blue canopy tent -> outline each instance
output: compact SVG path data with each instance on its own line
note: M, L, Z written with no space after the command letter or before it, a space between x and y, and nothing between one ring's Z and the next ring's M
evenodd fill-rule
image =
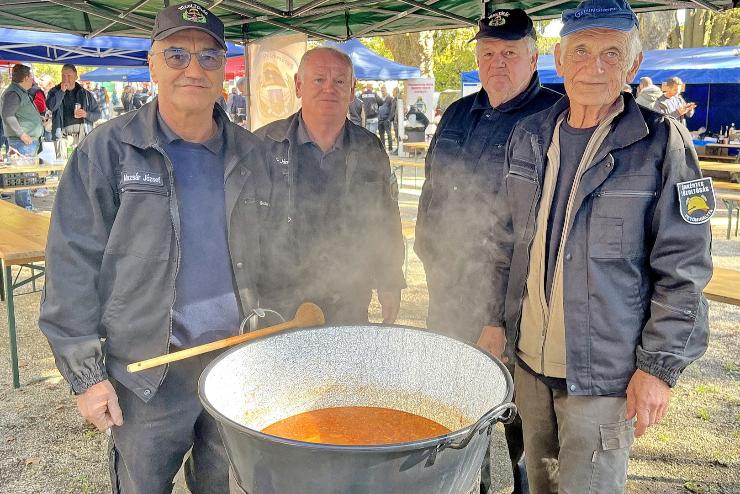
M150 75L148 67L100 67L92 71L85 73L81 78L86 81L97 82L110 82L114 81L131 82L146 82L150 81Z
M71 63L79 65L108 66L139 66L146 65L147 56L151 43L150 39L112 36L103 36L88 38L71 34L42 32L0 28L0 60L35 63ZM243 47L228 42L228 56L243 55Z
M683 95L687 101L696 102L698 106L694 116L688 120L688 125L691 130L695 130L703 126L716 132L720 127L740 122L740 47L718 47L714 48L696 48L646 51L643 62L634 81L638 82L641 77L650 77L657 85L673 76L680 77L687 86ZM538 62L538 71L542 83L558 91L563 92L563 80L556 74L553 55L541 55ZM478 71L470 71L461 73L463 87L480 83Z
M402 80L421 77L421 73L419 69L415 67L406 66L382 57L366 47L358 39L351 39L345 42L339 43L330 41L326 42L324 46L330 46L338 49L347 54L352 60L354 67L356 78L360 80Z

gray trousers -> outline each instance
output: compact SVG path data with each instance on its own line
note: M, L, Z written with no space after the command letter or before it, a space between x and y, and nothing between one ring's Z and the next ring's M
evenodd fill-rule
M630 447L634 441L634 420L625 421L626 397L570 396L564 391L552 389L517 365L514 378L515 384L515 400L523 425L526 468L531 492L537 494L551 493L568 494L601 494L622 493L625 486Z
M188 487L193 494L227 494L229 480L227 456L214 419L204 410L199 400L197 390L197 380L205 366L219 353L212 353L187 359L171 364L164 380L154 397L147 404L116 381L112 381L123 413L124 424L120 427L113 427L110 455L111 480L114 494L163 494L172 492L174 478L187 456L185 463L185 476Z

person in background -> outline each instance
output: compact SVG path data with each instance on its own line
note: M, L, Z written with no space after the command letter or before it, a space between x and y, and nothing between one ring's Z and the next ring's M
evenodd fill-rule
M363 103L365 118L365 128L374 134L378 134L378 122L379 124L378 113L379 107L383 102L382 98L377 93L374 89L373 84L367 82L365 90L361 93L360 97Z
M683 87L683 83L679 77L670 77L663 85L663 95L656 102L654 106L655 110L675 118L686 127L686 119L690 118L694 115L697 104L692 102L687 103L681 94Z
M134 109L133 103L134 95L134 90L132 86L128 85L124 87L122 96L121 97L121 101L124 113L130 111Z
M43 133L43 128L40 114L29 93L34 82L30 67L22 64L15 64L11 71L11 82L4 92L0 103L1 109L3 130L9 146L9 154L15 152L28 157L37 156L39 148L39 140ZM29 210L33 210L30 190L20 190L15 192L15 200L16 204Z
M479 21L479 30L474 38L476 58L481 76L482 90L453 102L444 113L438 125L426 156L425 179L419 203L414 248L424 266L429 294L427 327L491 351L488 322L488 308L493 295L494 271L487 250L498 232L489 230L494 216L494 205L504 179L505 144L514 125L522 119L551 106L560 98L559 94L541 86L537 70L538 53L534 23L522 9L497 9L487 18ZM504 426L516 494L527 494L527 485L521 421L518 417L513 423ZM489 452L482 468L481 494L489 494L492 482ZM514 367L511 361L506 367L513 375Z
M636 103L647 108L653 109L656 102L663 94L660 88L655 85L650 77L641 77L637 90L637 96L635 99Z
M102 112L101 112L103 120L109 120L112 114L111 105L111 100L110 95L106 87L101 87L100 92L100 97L99 104L101 108Z
M399 90L396 86L392 91L392 106L391 110L392 120L391 120L394 131L396 142L396 147L394 151L397 153L400 141L399 126L398 116L399 100Z
M52 88L47 96L47 107L52 113L52 131L57 159L67 159L67 145L76 146L92 129L94 123L101 117L101 111L97 101L91 92L83 88L77 81L78 77L76 67L70 63L62 66L62 82Z
M238 89L235 85L232 89L227 106L228 112L231 117L232 121L240 125L242 125L246 118L246 97L238 92Z
M327 324L360 324L368 322L368 309L373 290L377 291L384 323L394 323L400 306L400 293L405 284L402 268L404 253L398 204L392 192L392 176L388 157L376 135L347 121L348 107L353 98L354 79L352 61L346 54L334 48L322 47L307 51L301 60L295 79L296 92L302 106L300 111L285 119L271 123L255 132L263 140L272 183L271 200L265 227L264 264L260 286L261 304L286 315L293 314L301 302L312 301L324 310Z
M359 126L363 126L363 104L361 99L355 94L350 104L348 110L348 117L351 122Z
M385 86L381 86L381 98L382 102L379 107L378 112L378 122L379 136L382 144L385 144L387 134L387 149L389 153L393 150L392 131L392 116L394 99L389 95Z
M643 59L638 19L626 0L587 0L562 13L561 39L554 49L554 62L567 94L550 108L520 120L511 132L505 154L504 180L494 210L494 227L489 258L494 266L494 291L490 301L490 347L495 356L516 359L514 378L515 401L523 423L525 458L531 491L538 494L559 493L615 494L624 492L631 445L651 427L660 422L668 411L671 392L685 368L705 353L709 335L707 302L702 293L712 274L710 219L716 206L711 180L702 178L692 139L685 127L674 119L637 105L632 96L621 91L625 82L633 80Z
M160 89L160 97L137 110L102 124L75 150L65 170L57 194L48 235L46 285L38 323L54 353L57 366L76 394L79 413L101 430L109 430L112 438L109 453L111 483L116 494L163 494L172 492L174 475L183 467L189 493L198 494L229 493L229 462L215 421L203 408L196 388L201 371L218 353L207 354L136 373L127 372L126 364L238 334L241 320L257 307L256 281L260 263L259 218L267 203L269 186L259 140L232 122L216 103L224 78L226 48L223 23L203 6L190 2L162 9L155 18L149 62L150 75Z

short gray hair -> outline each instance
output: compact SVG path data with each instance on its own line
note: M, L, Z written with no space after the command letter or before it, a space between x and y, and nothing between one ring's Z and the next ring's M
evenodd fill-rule
M526 39L528 53L530 57L538 53L538 49L536 44L536 40L535 36L529 36L529 35L522 39ZM476 58L478 54L478 46L480 46L480 43L476 43ZM486 37L481 39L487 39Z
M309 50L305 52L300 61L297 71L297 76L302 79L305 68L305 66L313 55L320 51L328 52L333 54L339 58L349 67L353 83L354 85L355 77L353 64L350 56L338 49L330 46L321 46Z
M627 66L632 66L640 53L642 52L642 46L638 26L634 26L628 33L627 62ZM565 53L564 47L570 35L566 35L561 39L560 46L561 44L560 63L563 64Z

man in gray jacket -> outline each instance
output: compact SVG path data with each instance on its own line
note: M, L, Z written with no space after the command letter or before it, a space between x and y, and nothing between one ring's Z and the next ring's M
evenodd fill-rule
M702 179L690 136L679 122L637 105L631 95L621 92L624 83L633 79L642 58L636 17L625 0L589 0L563 14L562 40L555 50L556 67L564 79L567 96L551 108L520 121L511 133L506 156L505 179L496 209L494 249L495 285L490 324L497 329L500 350L507 344L509 357L516 356L515 395L523 423L527 470L532 492L622 493L631 443L666 414L671 390L685 367L705 353L708 339L707 304L702 292L711 275L709 220L716 206L710 179Z
M100 429L112 432L111 479L114 492L152 494L171 492L172 482L187 453L191 452L185 464L186 479L191 493L228 493L228 460L214 420L203 409L197 396L197 379L213 355L194 358L136 373L127 373L126 364L237 334L240 321L257 305L256 280L259 269L258 210L268 205L266 173L257 138L230 122L216 102L223 84L226 47L221 20L200 5L189 3L165 8L156 17L149 63L152 79L160 85L160 97L138 110L107 122L93 131L74 152L61 180L52 217L47 249L46 287L39 323L55 355L57 366L76 394L80 414Z

